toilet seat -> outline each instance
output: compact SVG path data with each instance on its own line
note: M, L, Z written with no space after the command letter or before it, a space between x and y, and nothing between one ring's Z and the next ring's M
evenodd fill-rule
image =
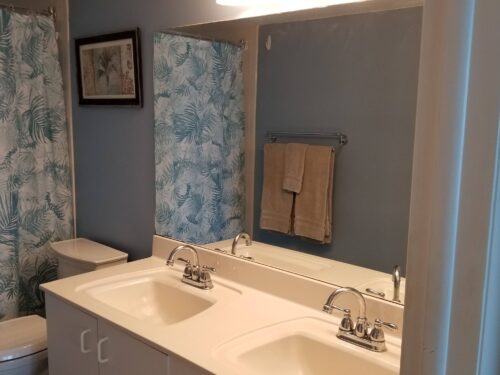
M0 364L20 358L32 355L39 352L46 351L47 347L47 332L45 319L35 314L30 316L22 317L0 322Z
M48 358L47 349L41 351L27 356L4 362L0 362L0 374L4 375L29 375L33 374L40 375L48 375L48 371L47 358Z

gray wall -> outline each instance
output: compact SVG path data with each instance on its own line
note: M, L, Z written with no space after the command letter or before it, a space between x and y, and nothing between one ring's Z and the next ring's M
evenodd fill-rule
M422 12L421 7L401 10L346 16L329 19L263 26L260 31L256 137L256 198L254 235L255 239L378 270L390 272L394 264L406 265L406 258L414 129L416 106L420 36ZM349 144L342 148L337 148L334 182L334 236L332 245L316 245L298 238L259 230L263 147L266 130L295 131L342 131L349 136ZM269 34L272 38L272 49L268 52L264 46ZM326 143L319 140L310 143Z
M98 241L128 252L131 260L150 256L154 224L155 197L154 192L154 161L152 81L153 31L158 31L181 25L219 20L237 17L242 9L216 6L215 1L199 0L70 0L71 76L74 89L72 93L75 155L77 235ZM137 27L141 29L144 93L144 108L83 107L78 105L74 48L74 38L89 36L132 29Z

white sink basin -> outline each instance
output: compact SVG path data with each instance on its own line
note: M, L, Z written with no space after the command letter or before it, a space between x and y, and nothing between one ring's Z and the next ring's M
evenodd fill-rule
M313 318L298 319L261 329L239 337L217 348L214 354L218 359L226 362L237 374L258 374L317 375L344 374L395 375L399 374L399 356L394 346L387 346L394 352L375 353L342 341L335 337L337 327L333 323Z
M168 325L180 322L192 317L208 309L220 299L228 299L240 293L232 289L218 284L211 290L201 290L181 282L181 273L166 269L153 272L145 272L125 277L121 277L118 281L114 278L110 280L104 279L97 284L84 285L78 289L102 303L132 317L146 322L150 324Z

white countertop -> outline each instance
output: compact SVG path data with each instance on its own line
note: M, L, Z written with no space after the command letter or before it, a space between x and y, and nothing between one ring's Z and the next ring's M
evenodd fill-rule
M84 291L81 286L90 283L96 283L100 280L110 278L120 278L122 274L128 276L148 270L165 269L165 260L154 256L149 258L44 284L41 288L46 292L64 300L90 314L108 321L130 333L135 337L160 351L170 354L174 354L210 372L218 374L234 374L234 370L214 356L214 351L225 343L249 332L268 326L291 320L308 317L331 321L332 325L338 325L339 319L316 310L214 275L214 290L221 285L240 291L241 295L218 302L203 312L188 319L171 325L159 326L136 319L97 300ZM392 362L399 364L400 342L395 337L387 338L390 351L383 354ZM180 287L193 288L181 282L182 270L180 266L169 269L178 276ZM366 355L380 356L380 353L373 353L348 343L341 343L354 350L362 351ZM200 292L210 294L211 290L205 291ZM338 340L333 334L331 340Z

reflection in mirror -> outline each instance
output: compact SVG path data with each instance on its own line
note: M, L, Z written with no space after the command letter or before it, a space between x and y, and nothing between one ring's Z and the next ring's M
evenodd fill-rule
M325 8L321 15L304 12L184 27L176 31L195 36L189 43L192 52L196 39L217 43L246 41L241 62L244 93L239 104L245 113L244 132L236 143L244 149L244 164L239 171L244 176L245 194L240 190L229 192L221 185L217 202L191 190L198 184L203 189L203 177L222 178L229 170L220 163L217 169L201 171L202 178L177 171L168 188L178 199L175 207L166 207L163 194L157 195L157 233L177 239L204 245L212 249L341 286L352 286L365 293L397 302L404 302L404 279L407 241L422 8L417 6L398 9L376 6L377 0L363 6L342 5ZM200 120L194 138L202 159L213 154L214 135L220 130L207 125L206 111L199 109L192 115ZM295 159L299 159L298 192L285 190L291 195L269 193L267 184L282 183L285 164L291 165ZM189 126L182 114L159 114L156 104L158 80L155 75L155 124L172 115L176 122L173 129L177 152L184 153L186 138L180 126ZM209 210L232 210L235 199L245 203L245 213L238 211L239 218L226 216L225 229L218 232L223 225L212 217L207 219L208 225L201 225ZM190 207L192 214L184 214L186 224L175 233L158 230L158 221L171 220L173 211L181 214L183 205ZM307 223L311 209L318 200L324 203L311 216L316 218L306 230L298 228L302 216ZM269 224L267 214L283 214L278 204L286 199L285 220ZM228 98L218 108L223 119L227 107L238 93L227 92ZM201 90L179 91L185 100L192 102ZM235 245L234 236L243 231L250 233L253 241L246 241L244 236ZM230 77L220 76L226 88L231 87L237 72ZM224 149L228 130L223 124L220 149ZM227 155L234 163L237 159L226 149L220 161ZM174 66L182 54L189 54L189 50L181 50L173 61ZM197 237L190 237L190 224L196 227ZM207 68L216 70L220 60ZM239 127L237 120L228 126ZM291 143L309 145L291 147Z

